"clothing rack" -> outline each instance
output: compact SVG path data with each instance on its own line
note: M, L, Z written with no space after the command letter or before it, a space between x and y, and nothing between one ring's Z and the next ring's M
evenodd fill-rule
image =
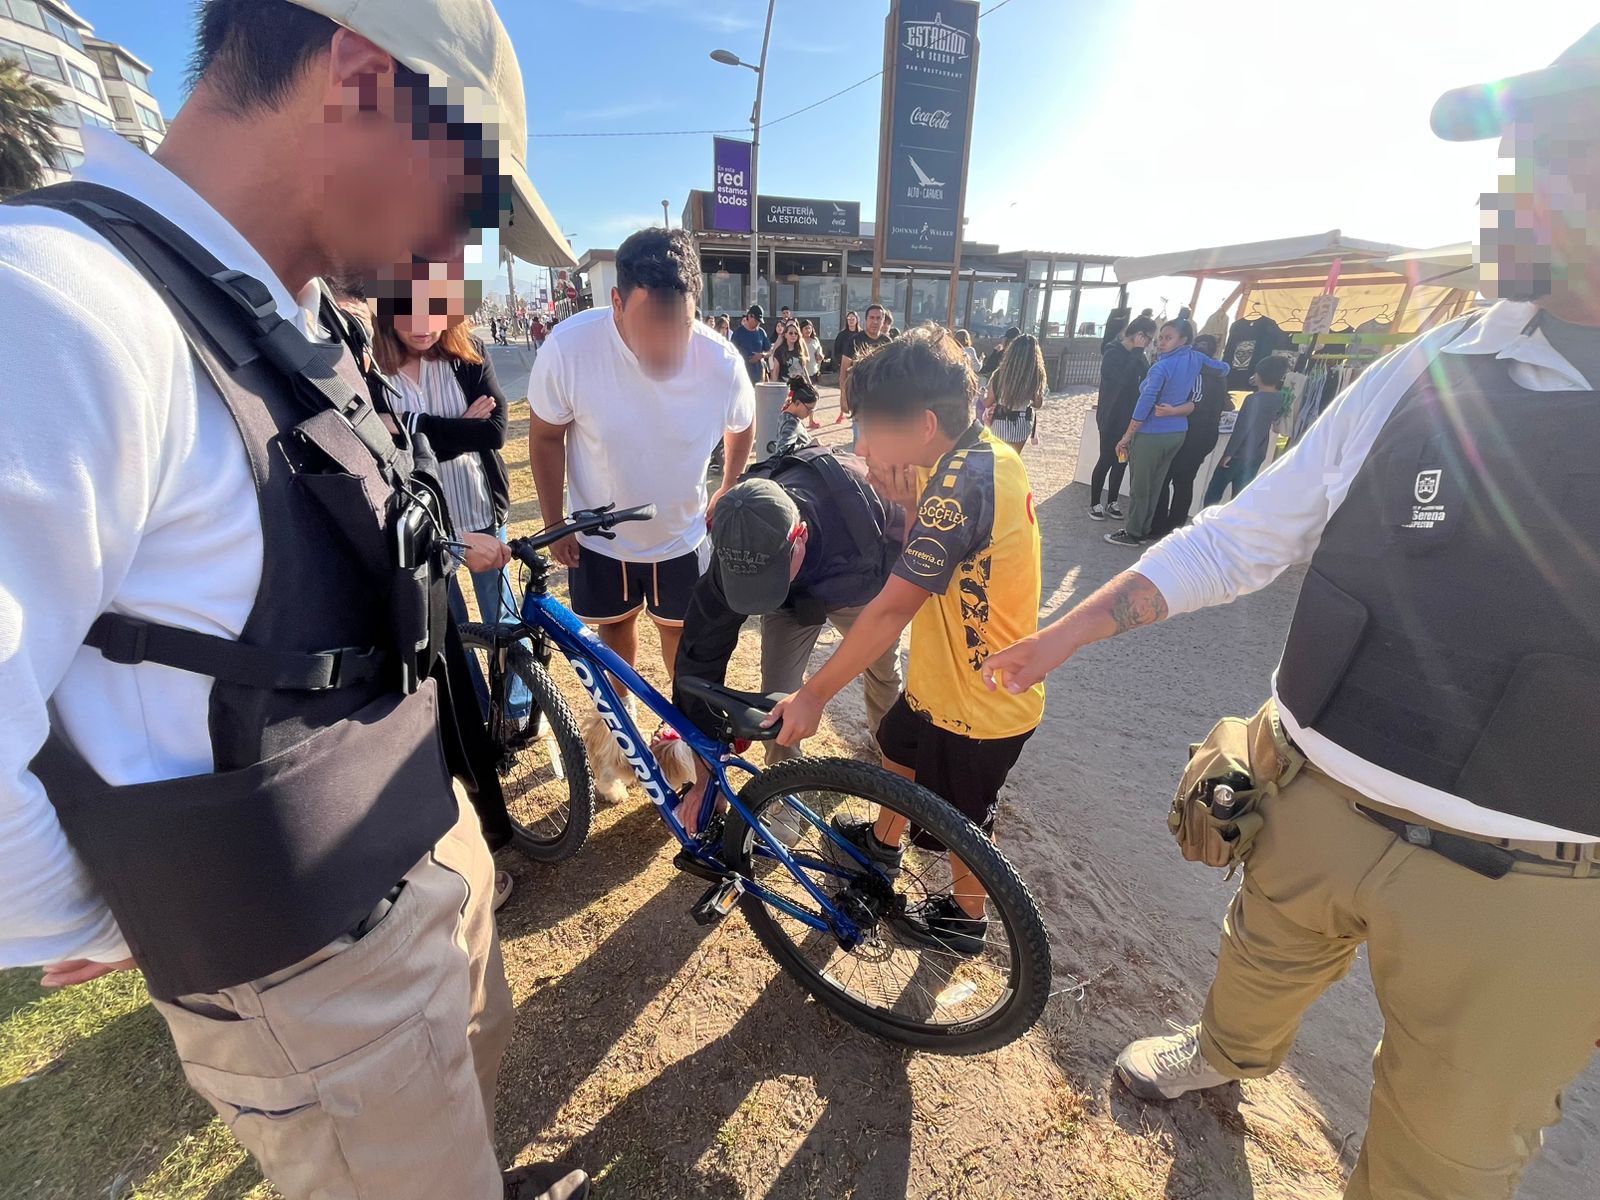
M1412 340L1414 335L1375 331L1341 330L1322 333L1300 333L1291 335L1291 342L1298 350L1292 370L1284 383L1291 397L1288 415L1280 426L1291 446L1302 437L1332 400L1354 381L1366 367L1393 348Z

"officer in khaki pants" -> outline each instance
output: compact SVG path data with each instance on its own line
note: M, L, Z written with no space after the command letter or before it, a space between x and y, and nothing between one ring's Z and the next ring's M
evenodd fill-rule
M1117 1074L1140 1097L1159 1100L1276 1070L1288 1053L1303 1013L1366 945L1385 1032L1375 1057L1369 1128L1345 1196L1359 1200L1507 1200L1560 1110L1560 1094L1589 1062L1600 1034L1600 465L1600 41L1598 26L1546 70L1445 95L1433 111L1434 130L1450 140L1499 136L1515 170L1483 204L1482 260L1499 302L1422 336L1368 370L1285 456L1228 506L1209 510L1043 632L987 660L990 685L1026 688L1087 644L1264 587L1292 563L1311 561L1268 708L1292 744L1283 755L1249 756L1260 824L1225 922L1216 976L1198 1026L1132 1043L1118 1059Z
M472 774L446 713L444 584L458 560L426 447L385 429L351 350L352 332L318 277L370 273L412 262L461 263L470 230L497 227L505 249L533 262L572 262L526 171L525 104L517 58L490 0L203 0L193 92L154 156L91 129L85 165L70 184L18 197L0 210L0 356L8 363L0 473L0 695L0 818L9 850L0 878L0 967L43 965L46 986L73 986L118 969L141 969L188 1077L288 1200L582 1200L586 1174L560 1163L501 1170L494 1142L494 1087L514 1016L492 917L493 865L478 819L457 781Z

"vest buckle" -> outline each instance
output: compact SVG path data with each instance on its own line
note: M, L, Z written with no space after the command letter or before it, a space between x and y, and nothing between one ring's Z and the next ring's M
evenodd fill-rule
M150 622L116 613L116 619L103 624L100 636L96 640L96 647L106 661L120 665L136 665L146 662L150 627Z
M264 321L277 315L277 307L268 288L259 280L239 270L230 269L214 273L211 278L222 290L238 303L258 321Z

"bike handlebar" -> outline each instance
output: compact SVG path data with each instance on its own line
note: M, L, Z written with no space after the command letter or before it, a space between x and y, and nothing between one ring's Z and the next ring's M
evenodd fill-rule
M612 527L622 523L653 520L657 514L656 505L649 504L616 511L614 504L595 509L575 512L563 523L529 538L513 539L509 544L514 555L526 565L532 566L540 551L572 534L589 533L608 538L615 538Z

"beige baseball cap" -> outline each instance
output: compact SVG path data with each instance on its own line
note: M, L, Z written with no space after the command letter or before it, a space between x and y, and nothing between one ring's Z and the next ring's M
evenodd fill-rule
M527 120L523 77L510 37L490 0L292 0L294 4L322 15L379 46L411 70L426 75L435 86L449 85L477 91L485 122L498 122L500 171L511 179L514 190L512 212L501 216L500 237L503 249L534 264L573 268L577 261L527 172Z

